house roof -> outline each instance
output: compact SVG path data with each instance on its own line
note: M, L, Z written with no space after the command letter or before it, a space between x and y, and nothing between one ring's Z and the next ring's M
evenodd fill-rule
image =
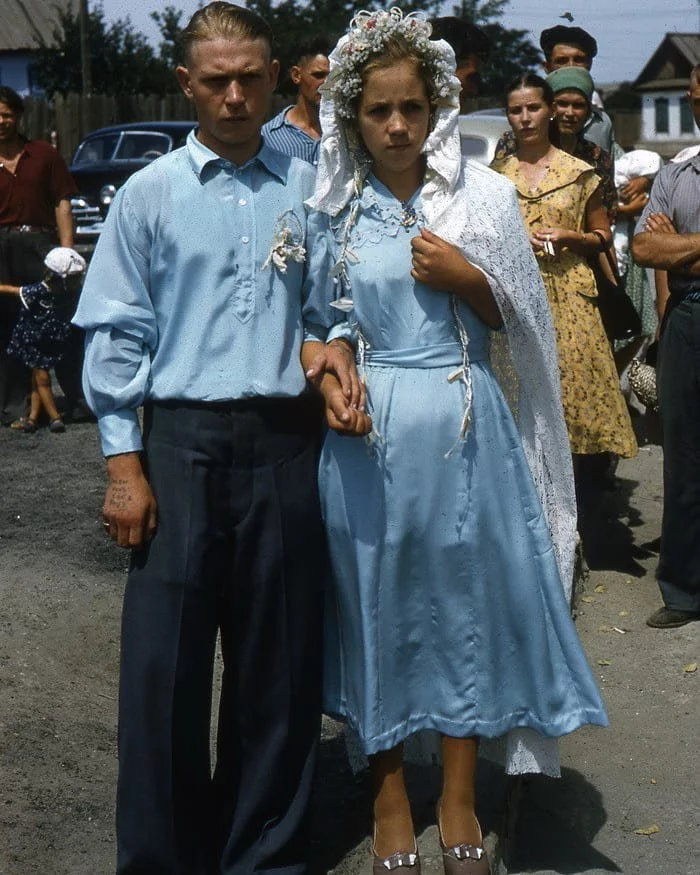
M34 50L45 44L51 44L53 40L53 32L57 22L56 4L45 0L2 0L2 26L0 30L0 51L13 51ZM79 0L60 0L60 5L77 10Z
M700 62L700 33L667 33L635 81L635 87L643 91L667 88L686 88L690 73L693 67Z

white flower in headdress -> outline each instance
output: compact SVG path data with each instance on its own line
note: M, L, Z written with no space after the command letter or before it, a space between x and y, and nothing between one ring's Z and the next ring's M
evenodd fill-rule
M289 260L299 263L304 263L306 256L306 251L303 244L304 236L304 230L300 220L292 210L287 210L276 219L270 250L266 259L262 266L263 270L268 268L272 263L282 274L286 274Z

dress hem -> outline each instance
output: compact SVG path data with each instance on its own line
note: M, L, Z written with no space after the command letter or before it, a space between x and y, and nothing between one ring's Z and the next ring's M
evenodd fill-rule
M547 738L558 738L569 734L586 725L606 727L610 724L606 714L597 709L578 709L563 721L544 723L533 718L516 712L497 721L489 722L483 721L459 722L429 714L416 717L402 723L388 731L370 739L366 739L361 733L358 722L350 712L341 708L335 710L324 706L324 713L334 719L347 724L356 734L364 755L369 756L393 748L415 733L422 731L434 731L447 736L459 738L477 737L487 739L499 738L514 730L523 729L531 729Z

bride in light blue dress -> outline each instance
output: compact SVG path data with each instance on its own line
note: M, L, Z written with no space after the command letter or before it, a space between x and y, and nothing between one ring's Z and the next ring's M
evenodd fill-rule
M303 357L307 363L318 353L319 341L346 338L357 347L358 368L367 386L367 412L348 405L344 424L333 419L320 459L320 485L333 569L327 616L324 710L349 724L369 758L375 789L375 870L420 867L402 772L403 741L423 729L441 734L444 775L438 818L446 875L480 875L489 871L474 807L474 776L478 739L502 739L509 771L557 771L553 739L587 724L607 724L605 710L570 616L568 601L575 522L570 457L562 415L553 331L545 296L510 183L481 166L461 161L456 120L459 104L453 54L444 42L428 41L425 22L394 10L358 16L331 56L331 72L322 101L323 136L317 188L311 205L327 215L336 246L336 281L326 301L307 302L307 322L325 325L328 333L310 331ZM491 366L493 337L509 373L517 423ZM321 386L328 408L337 407L340 388L331 376L322 378Z

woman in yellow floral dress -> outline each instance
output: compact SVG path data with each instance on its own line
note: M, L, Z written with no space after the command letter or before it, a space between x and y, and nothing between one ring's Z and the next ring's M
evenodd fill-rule
M611 349L603 327L597 303L597 287L586 258L599 252L610 243L611 234L608 216L601 197L600 180L591 166L556 147L551 142L549 132L553 109L553 92L545 79L526 73L507 92L507 115L518 144L517 153L494 161L491 167L511 179L516 187L522 214L538 261L551 306L557 339L564 413L575 463L578 457L611 452L628 459L636 454L637 446L626 404L621 391Z

